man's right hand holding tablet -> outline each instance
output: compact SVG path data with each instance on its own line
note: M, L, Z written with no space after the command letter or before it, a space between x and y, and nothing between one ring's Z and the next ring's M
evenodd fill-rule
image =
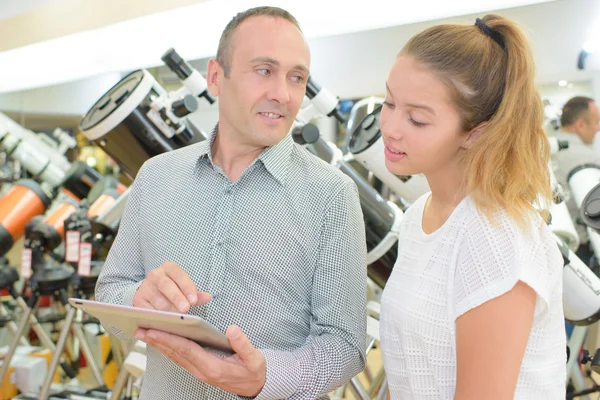
M188 275L180 266L173 262L167 261L159 267L149 272L146 278L137 291L133 300L133 306L143 308L174 312L185 313L189 310L190 306L199 306L207 304L212 298L211 294L204 292L199 292L196 286Z

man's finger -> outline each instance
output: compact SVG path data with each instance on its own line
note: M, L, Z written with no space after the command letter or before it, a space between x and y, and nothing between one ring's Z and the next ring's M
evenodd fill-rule
M200 306L204 305L208 303L212 300L212 296L210 293L204 292L198 292L197 297L197 303L194 305L199 306Z
M189 304L196 304L198 300L198 289L189 276L180 266L172 262L168 262L163 265L163 268L167 276L173 280L175 284L179 287L180 291L184 294Z
M167 275L157 285L158 290L162 295L169 303L172 307L175 312L185 313L189 310L190 306L190 302L185 296L178 285Z
M208 352L198 344L188 339L165 332L151 329L146 333L146 344L153 346L159 346L171 356L178 359L183 358L191 365L193 365L202 375L208 379L215 379L224 367L224 362L222 358ZM177 356L174 355L168 351L177 353Z
M152 342L149 339L148 345L153 347L170 360L175 363L179 365L191 373L198 379L204 382L208 383L206 377L199 368L198 368L191 362L185 357L179 353L175 350L165 345L160 342Z
M155 308L149 301L142 297L140 297L138 301L133 305L136 307L150 309L155 309Z
M144 342L146 341L146 337L147 329L139 328L137 328L134 332L134 336L135 338Z
M147 296L144 300L148 301L151 305L153 309L164 311L179 312L177 308L164 296L158 291L154 291Z
M244 363L248 365L252 365L256 360L256 350L247 337L241 330L238 326L232 325L227 329L226 334L230 342L231 346L233 350L240 358Z

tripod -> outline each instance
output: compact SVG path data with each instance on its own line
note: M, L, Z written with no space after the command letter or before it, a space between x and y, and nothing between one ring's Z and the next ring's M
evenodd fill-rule
M24 303L15 289L14 286L19 279L19 275L16 269L9 266L7 261L4 257L0 262L0 290L4 290L8 292L13 299L20 299L24 305ZM3 304L0 304L0 327L7 327L8 329L14 336L17 332L18 328L12 317L8 313ZM24 346L29 346L29 343L25 337L20 337L20 344Z
M53 377L59 363L60 358L65 346L67 337L71 329L82 345L82 350L98 386L104 386L104 381L101 370L93 356L91 349L79 322L74 324L74 318L78 310L70 305L66 298L61 300L68 311L57 341L56 350L53 355L47 375L38 398L40 400L47 400L49 396ZM95 287L103 262L94 262L89 277L85 277L74 274L72 280L74 291L74 297L85 299L93 299Z
M15 291L12 295L23 310L23 314L1 368L0 373L0 383L4 380L9 367L10 362L13 357L22 337L24 333L28 322L32 322L32 327L40 339L43 345L55 355L56 349L53 342L43 329L37 320L34 315L36 312L42 296L51 296L65 305L68 297L67 292L72 272L64 267L53 267L47 264L44 268L34 274L29 281L29 285L31 289L31 295L26 303ZM72 368L65 362L61 362L61 367L70 378L75 378L76 375Z

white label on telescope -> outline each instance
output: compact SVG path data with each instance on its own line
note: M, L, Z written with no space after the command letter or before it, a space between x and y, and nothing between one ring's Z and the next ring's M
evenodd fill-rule
M79 255L80 257L78 267L78 275L83 276L89 276L91 271L91 266L92 244L90 243L84 242L80 244L80 250Z
M24 248L22 252L21 263L21 275L25 278L27 279L31 277L32 273L31 266L32 268L32 250L28 248Z
M75 262L79 261L80 239L80 231L67 231L66 236L66 253L65 260L68 262Z

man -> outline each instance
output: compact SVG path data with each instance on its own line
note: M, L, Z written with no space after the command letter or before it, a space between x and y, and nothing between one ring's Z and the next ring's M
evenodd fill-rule
M561 132L556 135L557 139L568 141L569 147L558 152L553 158L554 168L557 180L565 191L570 192L568 181L572 171L585 164L595 164L600 165L600 153L594 150L592 146L595 135L600 126L598 108L593 99L587 97L579 96L571 99L563 106L561 117ZM571 194L567 200L567 206L574 222L581 242L580 247L577 251L577 255L589 266L594 268L594 254L588 243L589 239L584 225L579 222L579 208Z
M210 140L149 159L138 174L117 236L95 290L98 301L196 314L226 333L236 354L222 359L186 339L162 332L138 330L135 336L147 342L150 350L140 399L235 399L239 396L261 399L317 399L339 386L363 369L365 362L366 298L366 240L357 189L350 179L293 143L288 133L303 100L310 62L309 49L294 17L277 7L258 7L239 14L224 28L216 58L208 63L207 83L212 94L219 97L219 122Z
M598 107L592 99L587 97L579 96L571 99L563 106L561 117L561 133L557 136L561 139L567 140L571 143L576 144L592 145L597 131L600 130L600 119Z

